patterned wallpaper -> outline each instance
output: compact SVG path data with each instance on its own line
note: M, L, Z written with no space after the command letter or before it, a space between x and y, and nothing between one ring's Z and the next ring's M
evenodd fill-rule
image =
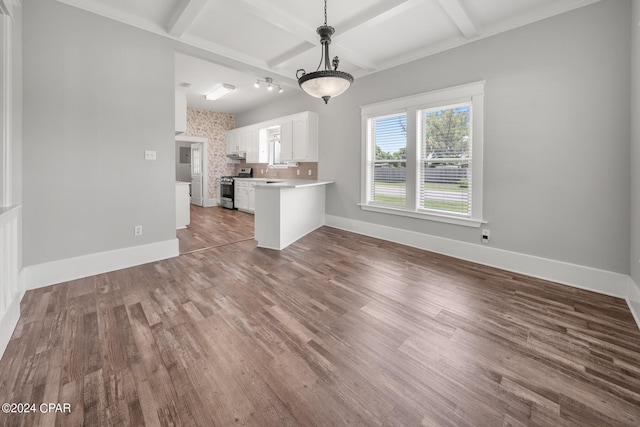
M186 135L193 136L208 137L208 169L209 181L207 185L208 191L208 198L213 199L217 199L219 190L219 179L223 176L235 175L235 164L227 164L225 136L226 131L235 128L235 116L230 114L200 110L189 108L187 110L187 124Z

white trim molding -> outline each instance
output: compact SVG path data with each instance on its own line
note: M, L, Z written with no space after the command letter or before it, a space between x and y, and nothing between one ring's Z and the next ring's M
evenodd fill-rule
M20 268L19 239L20 239L21 205L6 208L0 207L0 358L6 348L20 317L20 303L24 294L24 288L22 278L22 272Z
M640 286L629 276L628 283L628 288L626 299L631 312L640 329Z
M86 255L34 265L24 267L24 280L26 289L29 290L121 269L179 256L179 244L177 238L160 242Z
M217 198L205 198L203 207L210 207L219 206L219 199Z
M326 215L325 225L332 227L450 256L461 259L574 287L628 300L629 286L629 276L623 274L520 253L419 233L412 231L369 223L331 215ZM640 313L640 293L636 305L636 310Z

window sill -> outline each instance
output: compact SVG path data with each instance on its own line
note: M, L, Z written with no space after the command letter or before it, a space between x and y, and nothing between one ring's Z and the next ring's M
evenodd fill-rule
M474 219L457 217L424 212L419 212L409 211L387 207L375 206L359 203L362 210L395 215L408 217L451 224L474 228L479 228L482 224L486 224L486 221Z

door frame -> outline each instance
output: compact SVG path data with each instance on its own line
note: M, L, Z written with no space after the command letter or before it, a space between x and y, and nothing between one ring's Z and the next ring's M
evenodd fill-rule
M208 138L203 137L180 135L176 135L175 138L176 143L202 143L202 160L203 198L203 207L216 206L217 202L209 198L209 181L208 158Z
M190 144L190 149L191 155L190 159L191 165L191 204L194 204L198 206L204 206L205 194L205 190L208 190L204 178L204 143L200 142L194 142ZM200 181L200 197L194 197L195 192L193 182L194 184L194 175L193 171L194 157L194 148L197 148L200 152L199 159L200 157L200 175L199 173Z

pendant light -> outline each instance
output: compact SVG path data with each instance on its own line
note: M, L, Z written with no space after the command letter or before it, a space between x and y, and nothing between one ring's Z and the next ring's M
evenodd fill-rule
M326 105L330 98L340 95L349 88L354 79L351 74L337 70L339 63L339 59L336 55L330 63L329 48L331 41L331 37L336 30L332 27L327 25L327 0L325 0L324 15L325 18L323 26L318 27L316 31L320 37L320 41L322 46L322 51L320 63L315 72L306 73L304 69L297 70L296 77L301 88L308 94L314 97L322 98ZM324 71L320 69L324 61Z

